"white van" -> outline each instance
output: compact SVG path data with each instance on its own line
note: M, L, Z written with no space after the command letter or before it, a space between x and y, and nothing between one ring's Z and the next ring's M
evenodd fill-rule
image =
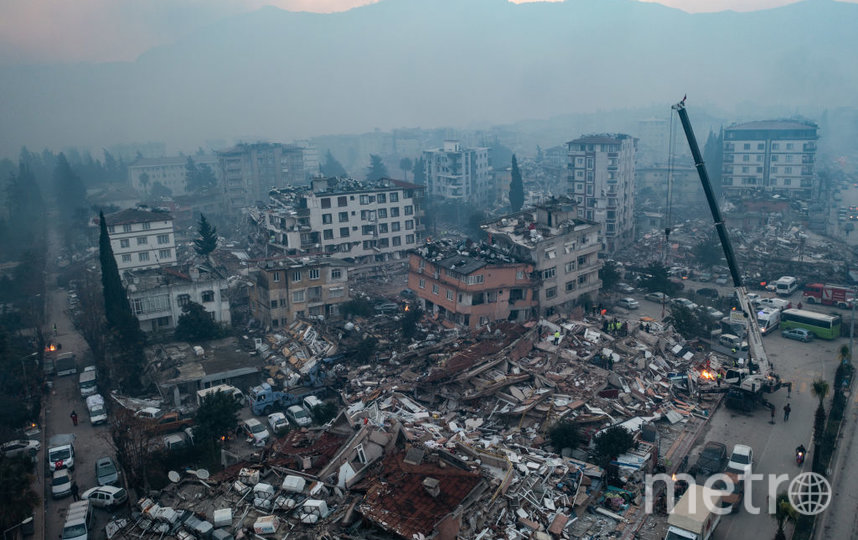
M303 405L309 414L317 407L323 405L323 403L320 399L313 395L310 395L303 398Z
M222 384L196 391L197 406L201 405L204 399L219 392L224 392L232 395L237 402L243 404L244 402L244 396L240 389L230 385Z
M92 507L89 500L83 500L74 502L70 505L62 532L61 537L62 540L87 540L92 530L93 524L93 516Z
M81 396L85 398L94 394L97 393L97 372L94 370L84 370L79 376L79 388Z
M757 319L759 326L762 335L766 335L775 329L779 326L781 310L777 309L764 308L757 312Z
M86 398L86 403L90 418L91 425L98 425L107 421L107 414L104 405L104 398L99 394L95 394Z
M798 288L798 282L796 278L791 276L783 276L775 282L776 290L776 294L783 296L788 296L795 292Z

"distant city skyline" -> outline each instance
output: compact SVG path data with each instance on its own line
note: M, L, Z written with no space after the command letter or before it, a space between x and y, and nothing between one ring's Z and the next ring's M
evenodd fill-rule
M171 43L181 39L195 30L224 18L255 10L268 5L287 10L325 13L342 11L378 2L378 0L153 0L145 2L134 0L78 0L71 2L56 0L5 0L0 8L0 65L133 61L141 54L154 47ZM773 8L791 4L802 0L637 0L643 2L653 2L692 13L714 12L727 10L750 11ZM515 3L551 2L559 0L510 0ZM854 3L858 0L837 0Z

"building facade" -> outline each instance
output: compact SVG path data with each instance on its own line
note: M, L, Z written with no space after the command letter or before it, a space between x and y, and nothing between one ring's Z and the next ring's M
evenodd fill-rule
M251 291L251 310L254 317L266 328L276 329L284 327L298 319L310 317L317 318L322 316L326 319L339 316L341 305L350 300L348 274L348 265L332 258L301 258L279 257L258 262L253 275L255 285Z
M576 201L578 218L602 224L602 241L606 251L610 253L627 246L634 240L634 193L636 140L627 134L586 136L567 143L568 155L568 192Z
M488 235L489 243L504 253L533 265L535 296L540 316L548 316L567 311L573 307L593 300L601 286L599 275L602 263L598 256L601 246L599 240L600 224L576 218L577 208L572 200L563 198L546 203L481 226Z
M187 184L187 174L188 156L176 156L174 157L150 158L138 159L128 167L129 184L139 193L149 193L157 182L169 190L173 196L180 196L188 193ZM219 170L217 157L212 155L196 155L190 157L197 167L204 166L209 167L216 178Z
M129 270L164 267L176 265L176 251L172 216L167 213L137 208L124 210L105 216L111 245L120 273Z
M371 184L347 179L326 179L316 178L309 189L283 190L271 196L271 205L263 210L252 210L250 215L267 237L268 246L287 255L328 255L341 259L350 259L359 264L375 263L393 260L404 260L406 251L415 247L421 242L425 230L423 204L424 187L399 180L382 179Z
M466 148L458 141L445 141L442 148L423 151L424 165L428 195L480 205L493 202L495 195L493 187L489 154L489 148Z
M416 293L425 311L430 314L468 328L475 329L498 320L524 322L534 317L536 304L531 279L533 264L517 261L492 250L487 246L471 246L466 256L453 247L439 242L421 247L410 253L409 260L408 287Z
M788 197L807 200L816 196L815 157L818 136L817 125L811 122L785 121L759 121L735 125L725 129L723 144L722 187L727 196L740 196L753 192L761 192L783 195Z
M140 322L141 329L145 332L168 331L174 330L183 311L183 307L192 302L199 304L207 311L215 322L227 326L231 323L230 304L227 293L228 285L227 279L216 272L205 268L190 265L182 268L178 267L130 271L124 274L128 297L132 311Z

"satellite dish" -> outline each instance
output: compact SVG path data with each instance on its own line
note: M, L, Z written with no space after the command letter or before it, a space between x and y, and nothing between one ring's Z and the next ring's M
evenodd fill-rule
M168 478L171 482L176 483L180 480L181 476L177 471L172 470L168 472Z
M199 479L204 480L209 479L210 475L209 471L205 469L199 469L196 471L196 475Z

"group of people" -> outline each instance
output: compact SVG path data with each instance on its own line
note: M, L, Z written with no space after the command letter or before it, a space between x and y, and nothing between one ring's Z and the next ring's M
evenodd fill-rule
M628 323L623 321L619 321L616 319L612 319L610 320L606 319L603 321L602 330L603 332L608 333L612 335L624 336L628 335Z

